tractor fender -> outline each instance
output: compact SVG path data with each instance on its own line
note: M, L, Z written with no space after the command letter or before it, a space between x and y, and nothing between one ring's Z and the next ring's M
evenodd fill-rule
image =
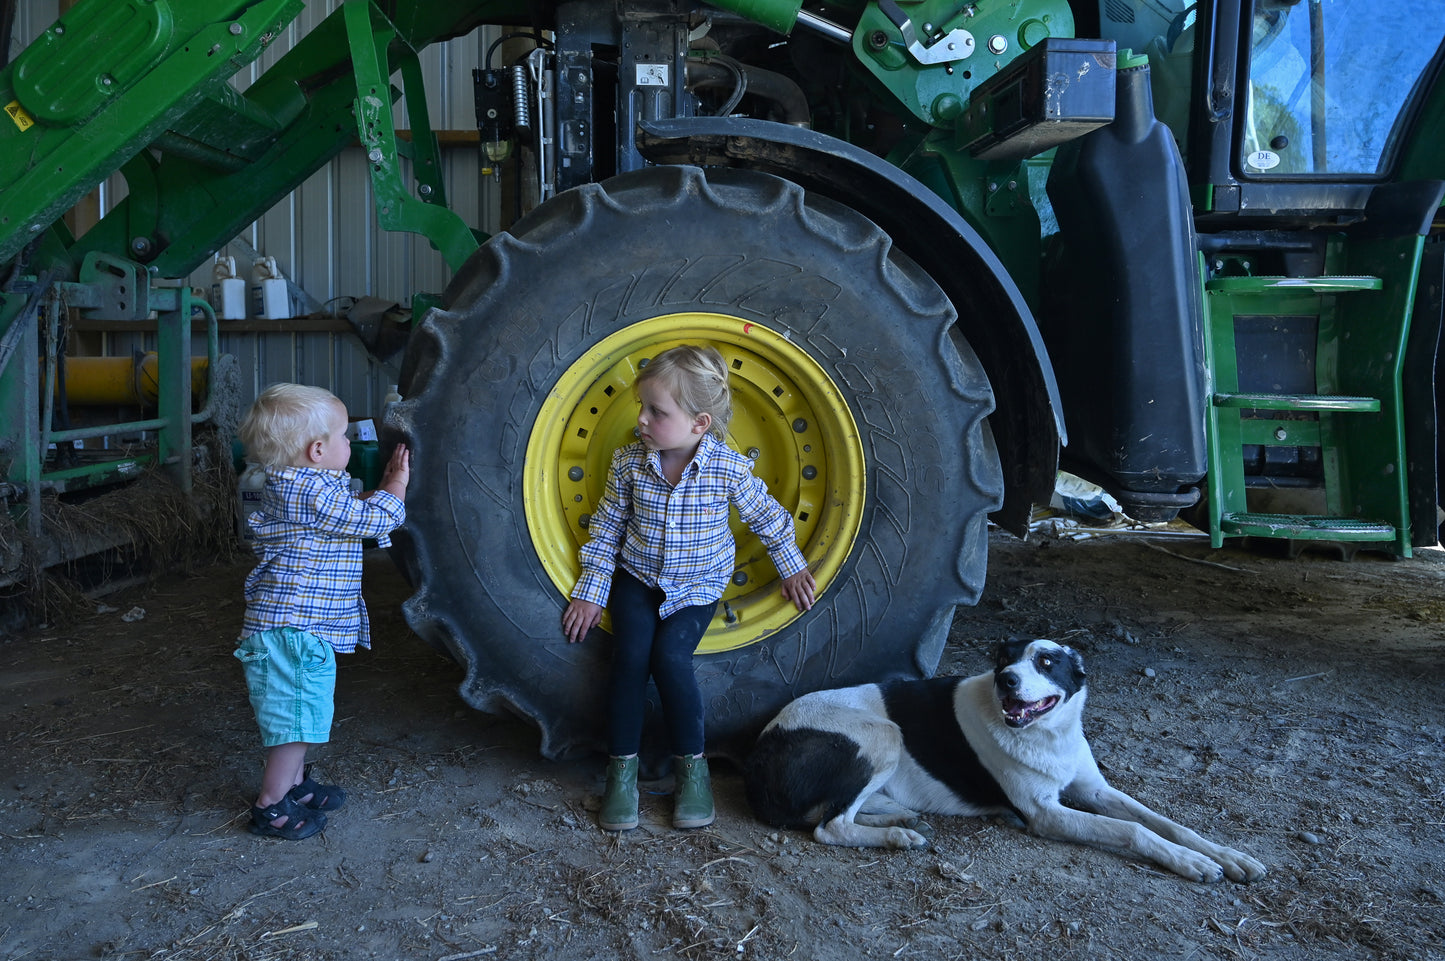
M778 176L856 210L886 231L897 247L925 270L951 299L958 314L956 329L977 353L995 393L998 409L989 417L1004 472L1005 498L992 520L1017 535L1024 536L1034 503L1047 503L1054 488L1060 446L1068 442L1056 378L1033 315L1005 267L973 227L960 214L915 178L884 160L842 140L799 127L747 118L704 117L641 121L636 147L651 163L748 168Z

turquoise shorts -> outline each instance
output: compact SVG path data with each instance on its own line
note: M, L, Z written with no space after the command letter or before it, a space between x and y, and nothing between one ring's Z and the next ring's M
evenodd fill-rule
M328 741L334 714L334 695L337 667L335 654L330 644L310 633L294 628L279 628L253 634L242 639L234 654L242 663L250 699L265 747L297 742L324 743Z

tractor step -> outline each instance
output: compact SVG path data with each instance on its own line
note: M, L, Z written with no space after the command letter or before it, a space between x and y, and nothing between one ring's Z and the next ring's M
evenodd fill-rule
M1411 556L1399 368L1409 325L1410 285L1397 282L1395 262L1410 264L1411 237L1381 249L1369 238L1338 237L1325 263L1356 269L1323 276L1217 276L1205 279L1205 346L1214 389L1205 416L1209 447L1209 510L1211 543L1218 548L1227 535L1379 544L1401 557ZM1299 489L1271 483L1270 458L1318 464L1318 476ZM1284 513L1310 507L1310 513Z
M1308 277L1258 276L1223 276L1210 279L1206 282L1206 290L1234 294L1304 292L1327 293L1344 293L1352 291L1377 291L1383 288L1382 278L1374 276L1330 276Z
M1213 404L1218 407L1263 410L1318 411L1377 413L1382 409L1380 399L1371 397L1305 394L1219 393L1213 395Z
M1398 531L1394 525L1384 522L1358 518L1311 515L1236 512L1224 514L1220 520L1220 527L1224 533L1237 536L1258 536L1297 539L1312 539L1332 541L1355 541L1388 542L1395 540Z

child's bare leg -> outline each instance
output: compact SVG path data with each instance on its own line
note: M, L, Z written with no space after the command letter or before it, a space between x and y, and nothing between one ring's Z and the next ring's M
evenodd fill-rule
M274 746L268 750L261 789L256 805L260 808L266 808L281 801L291 789L302 780L306 753L309 745L304 742L293 742ZM286 824L286 818L281 818L273 825L280 828Z

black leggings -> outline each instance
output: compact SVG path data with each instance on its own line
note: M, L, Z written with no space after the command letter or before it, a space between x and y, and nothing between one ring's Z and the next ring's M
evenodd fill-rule
M704 744L702 699L692 664L693 655L716 609L716 602L686 607L663 619L658 614L665 597L663 590L650 588L619 566L613 577L608 604L616 644L609 687L609 753L615 757L639 753L649 675L655 681L674 755L695 755L703 753Z

